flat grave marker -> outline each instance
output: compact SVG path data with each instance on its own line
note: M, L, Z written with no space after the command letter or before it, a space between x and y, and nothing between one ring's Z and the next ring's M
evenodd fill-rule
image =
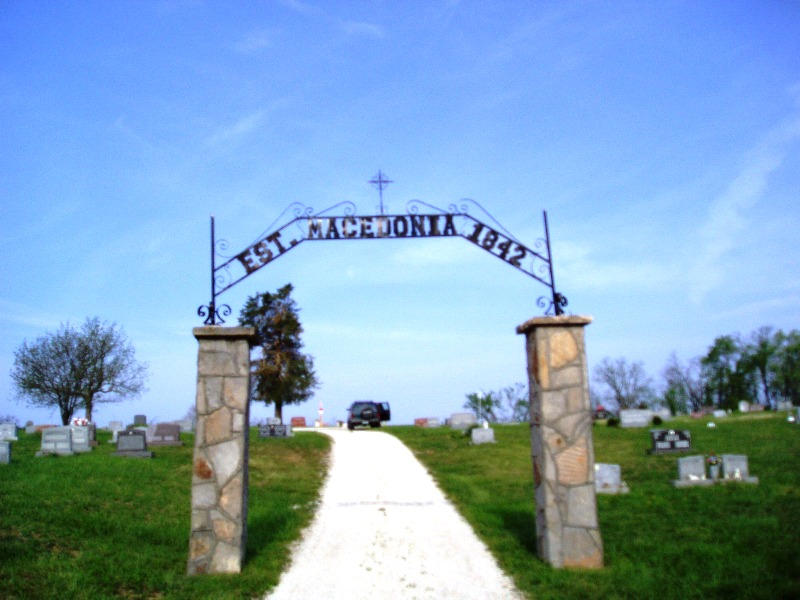
M112 454L118 456L136 458L153 458L153 452L147 450L147 444L145 432L137 429L118 432L117 451Z
M64 455L73 455L72 436L72 428L68 427L50 427L42 430L41 450L35 454L38 458L49 454Z

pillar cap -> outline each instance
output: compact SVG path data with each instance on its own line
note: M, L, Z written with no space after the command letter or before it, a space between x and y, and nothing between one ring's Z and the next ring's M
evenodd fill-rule
M561 315L557 316L544 316L532 318L516 328L517 334L526 334L531 330L538 327L557 327L580 326L585 326L589 324L593 321L593 317L589 316L573 315Z
M255 328L251 327L224 327L218 326L206 326L193 328L193 336L198 339L217 338L224 338L247 339L254 337L255 333Z

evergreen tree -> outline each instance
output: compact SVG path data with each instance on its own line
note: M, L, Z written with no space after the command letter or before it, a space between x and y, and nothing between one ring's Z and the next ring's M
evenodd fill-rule
M251 363L252 384L251 389L251 399L263 401L268 405L275 404L275 418L282 418L283 405L300 403L311 398L318 383L313 367L313 357L302 353L301 334L303 330L298 315L299 310L290 295L294 287L288 283L275 293L264 292L248 298L240 314L239 321L241 325L255 327L256 335Z

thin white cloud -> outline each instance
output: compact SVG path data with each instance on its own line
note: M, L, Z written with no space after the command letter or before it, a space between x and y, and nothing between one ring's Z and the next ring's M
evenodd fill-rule
M369 23L362 22L342 21L340 24L341 28L349 35L357 35L382 39L385 37L385 32L382 26Z
M234 45L234 49L239 52L247 54L253 54L274 47L274 42L275 32L272 30L263 30L248 33Z
M266 120L268 111L264 109L260 109L249 114L228 125L224 126L216 131L206 138L203 144L206 148L213 147L243 138L262 127Z
M727 255L733 250L747 223L747 211L759 202L767 190L770 178L782 165L791 145L800 137L800 116L796 115L772 129L748 155L743 166L725 191L711 203L706 220L701 227L700 240L697 257L691 270L691 301L698 304L712 291L722 284L730 268L726 261Z

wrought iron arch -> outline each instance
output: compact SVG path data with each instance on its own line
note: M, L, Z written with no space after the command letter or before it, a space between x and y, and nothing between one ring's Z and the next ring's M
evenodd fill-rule
M544 238L537 239L532 249L517 239L475 200L464 199L444 210L420 200L409 201L404 214L385 214L381 188L388 181L381 172L373 182L381 185L380 214L370 215L356 214L356 206L351 202L343 202L318 212L300 203L293 203L247 248L232 257L222 254L228 247L226 240L216 240L214 217L211 217L211 301L198 308L198 315L204 318L207 325L223 324L232 311L229 305L216 303L219 296L249 276L304 242L330 240L419 238L436 237L461 237L548 287L551 293L550 297L540 296L536 304L548 314L562 315L568 299L556 291L546 210L543 212ZM476 217L470 210L482 212L483 220Z

